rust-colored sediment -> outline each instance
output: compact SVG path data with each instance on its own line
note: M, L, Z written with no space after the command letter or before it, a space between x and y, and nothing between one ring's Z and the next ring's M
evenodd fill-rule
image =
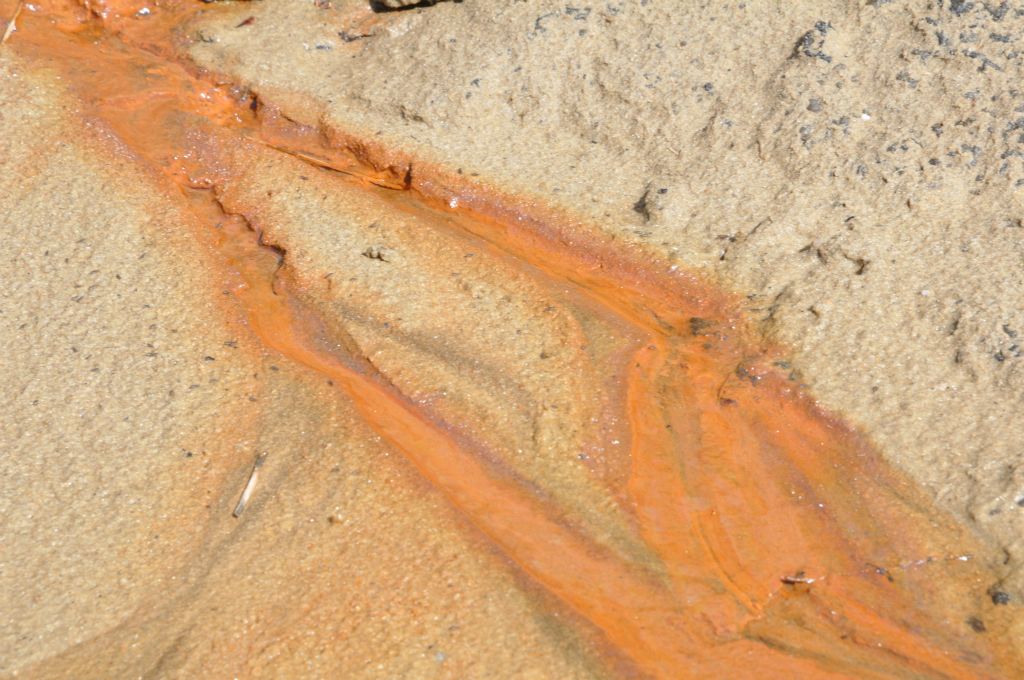
M617 249L564 217L481 188L441 169L415 166L397 153L295 125L272 110L175 62L172 30L198 11L217 11L216 7L181 3L149 4L150 14L140 18L133 3L85 3L89 11L56 3L27 7L7 48L60 70L81 98L84 118L109 133L119 148L161 173L211 228L195 236L209 243L239 282L234 291L264 345L335 382L374 429L397 449L527 575L591 624L642 673L658 677L1009 677L1019 661L983 591L990 580L975 555L981 550L964 531L937 512L924 496L885 463L863 438L803 397L774 361L778 351L755 344L730 297L690 275L644 266L641 255ZM280 253L262 246L248 220L226 213L217 199L228 165L217 160L226 136L242 144L260 143L336 173L336 181L375 190L374 185L394 189L395 210L447 212L447 225L490 244L550 288L554 281L612 316L639 338L626 365L603 368L626 381L624 402L615 406L629 425L630 445L620 466L628 472L619 497L648 559L631 559L601 545L523 482L491 461L457 423L445 423L400 392L365 359L335 348L354 346L330 334L328 320L319 319L289 276L280 273ZM965 623L970 616L986 621L987 633L977 634Z

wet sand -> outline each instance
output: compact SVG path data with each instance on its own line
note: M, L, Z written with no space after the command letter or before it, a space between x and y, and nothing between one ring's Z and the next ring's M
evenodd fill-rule
M279 107L282 114L376 162L414 165L412 178L439 165L456 179L516 196L521 206L557 206L582 219L572 231L593 229L623 248L636 249L653 269L687 268L734 292L765 342L784 344L793 369L821 403L869 435L887 458L921 483L940 505L994 545L1001 589L1024 602L1024 489L1021 348L1023 278L1018 275L1024 248L1019 227L1024 183L1021 126L1024 14L1009 3L951 2L678 3L667 0L584 5L543 0L509 3L447 2L408 11L374 13L362 0L332 0L331 6L270 0L205 15L189 28L188 54L199 64Z
M258 349L252 359L288 376L272 388L277 410L225 416L226 437L248 438L254 426L276 431L252 505L236 522L225 490L214 526L227 533L252 532L224 554L215 540L181 563L215 575L166 592L170 605L148 603L95 637L52 642L44 655L10 653L10 668L29 675L241 673L345 672L361 677L405 675L463 677L520 676L1002 677L1019 664L1012 637L1014 609L992 600L987 548L881 456L864 437L810 400L779 349L756 332L739 298L693 273L661 269L561 210L484 189L440 166L415 164L390 149L330 139L180 59L171 29L200 9L185 4L148 23L51 7L28 15L11 44L22 68L58 73L79 120L91 122L108 154L136 165L182 218L185 237L224 283L210 294ZM385 654L420 639L416 600L446 616L483 617L499 634L454 649ZM344 510L332 514L317 498L336 492L325 461L308 450L361 449L360 465L386 478L384 495L348 494ZM185 622L203 621L205 632L224 625L239 600L262 612L238 630L226 661L208 653L211 632L184 633ZM361 567L339 582L334 560L347 551L348 513L360 513ZM463 561L457 577L423 559L422 531ZM253 464L252 450L223 473L240 493ZM316 533L279 514L288 497L308 514ZM463 603L434 592L437 573L446 573ZM382 589L390 576L387 559L409 577ZM272 576L290 588L253 587ZM207 454L227 465L223 443ZM363 606L378 610L370 622L356 614ZM140 559L133 566L145 573L155 560ZM343 436L322 424L345 422ZM182 511L181 530L196 519ZM482 606L497 590L501 604Z

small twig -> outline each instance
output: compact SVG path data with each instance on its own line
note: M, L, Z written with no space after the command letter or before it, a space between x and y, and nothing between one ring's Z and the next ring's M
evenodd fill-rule
M2 38L0 38L0 45L5 44L13 33L16 28L16 22L23 8L23 0L19 0L16 7L14 14L8 23Z
M805 584L809 585L820 579L805 576L805 572L800 571L793 575L788 575L784 576L780 579L782 583L789 585L801 584Z
M237 518L241 516L245 509L257 482L259 470L266 458L266 453L262 453L255 459L249 479L232 514Z
M364 180L376 186L383 188L395 190L403 190L408 188L407 181L399 182L380 177L368 172L362 172L352 165L345 165L340 162L333 161L314 155L271 143L256 137L255 140L267 147L294 157L320 168Z

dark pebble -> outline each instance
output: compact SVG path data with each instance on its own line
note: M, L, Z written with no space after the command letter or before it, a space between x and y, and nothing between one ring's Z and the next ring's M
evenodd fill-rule
M967 624L971 627L971 629L977 633L983 633L987 631L987 629L983 621L977 617L971 617L967 620Z

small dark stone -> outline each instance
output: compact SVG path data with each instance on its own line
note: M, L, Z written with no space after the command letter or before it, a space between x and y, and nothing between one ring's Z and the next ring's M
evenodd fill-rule
M991 592L991 599L994 605L1008 605L1011 599L1009 594L1003 591L995 590Z
M407 2L403 0L370 0L369 4L372 11L377 12L386 12L403 11L429 7L433 6L445 0L421 0L417 2ZM458 2L462 0L454 0Z
M812 112L820 112L822 109L822 104L821 100L816 98L811 98L806 109Z
M967 0L950 0L950 11L960 17L974 7L974 3Z
M977 633L983 633L987 631L987 629L983 621L977 617L970 617L966 622L971 628L971 629Z
M715 324L711 321L697 317L691 317L689 320L689 325L691 334L696 336L699 335L705 335L707 330Z
M806 32L797 42L794 53L798 56L801 55L811 58L819 58L827 63L831 63L832 57L823 51L824 46L825 36L830 27L826 22L820 21L815 24L815 29Z
M650 209L651 207L648 202L650 191L649 186L644 192L640 198L633 206L633 211L642 216L645 222L649 222L651 220L652 216Z

